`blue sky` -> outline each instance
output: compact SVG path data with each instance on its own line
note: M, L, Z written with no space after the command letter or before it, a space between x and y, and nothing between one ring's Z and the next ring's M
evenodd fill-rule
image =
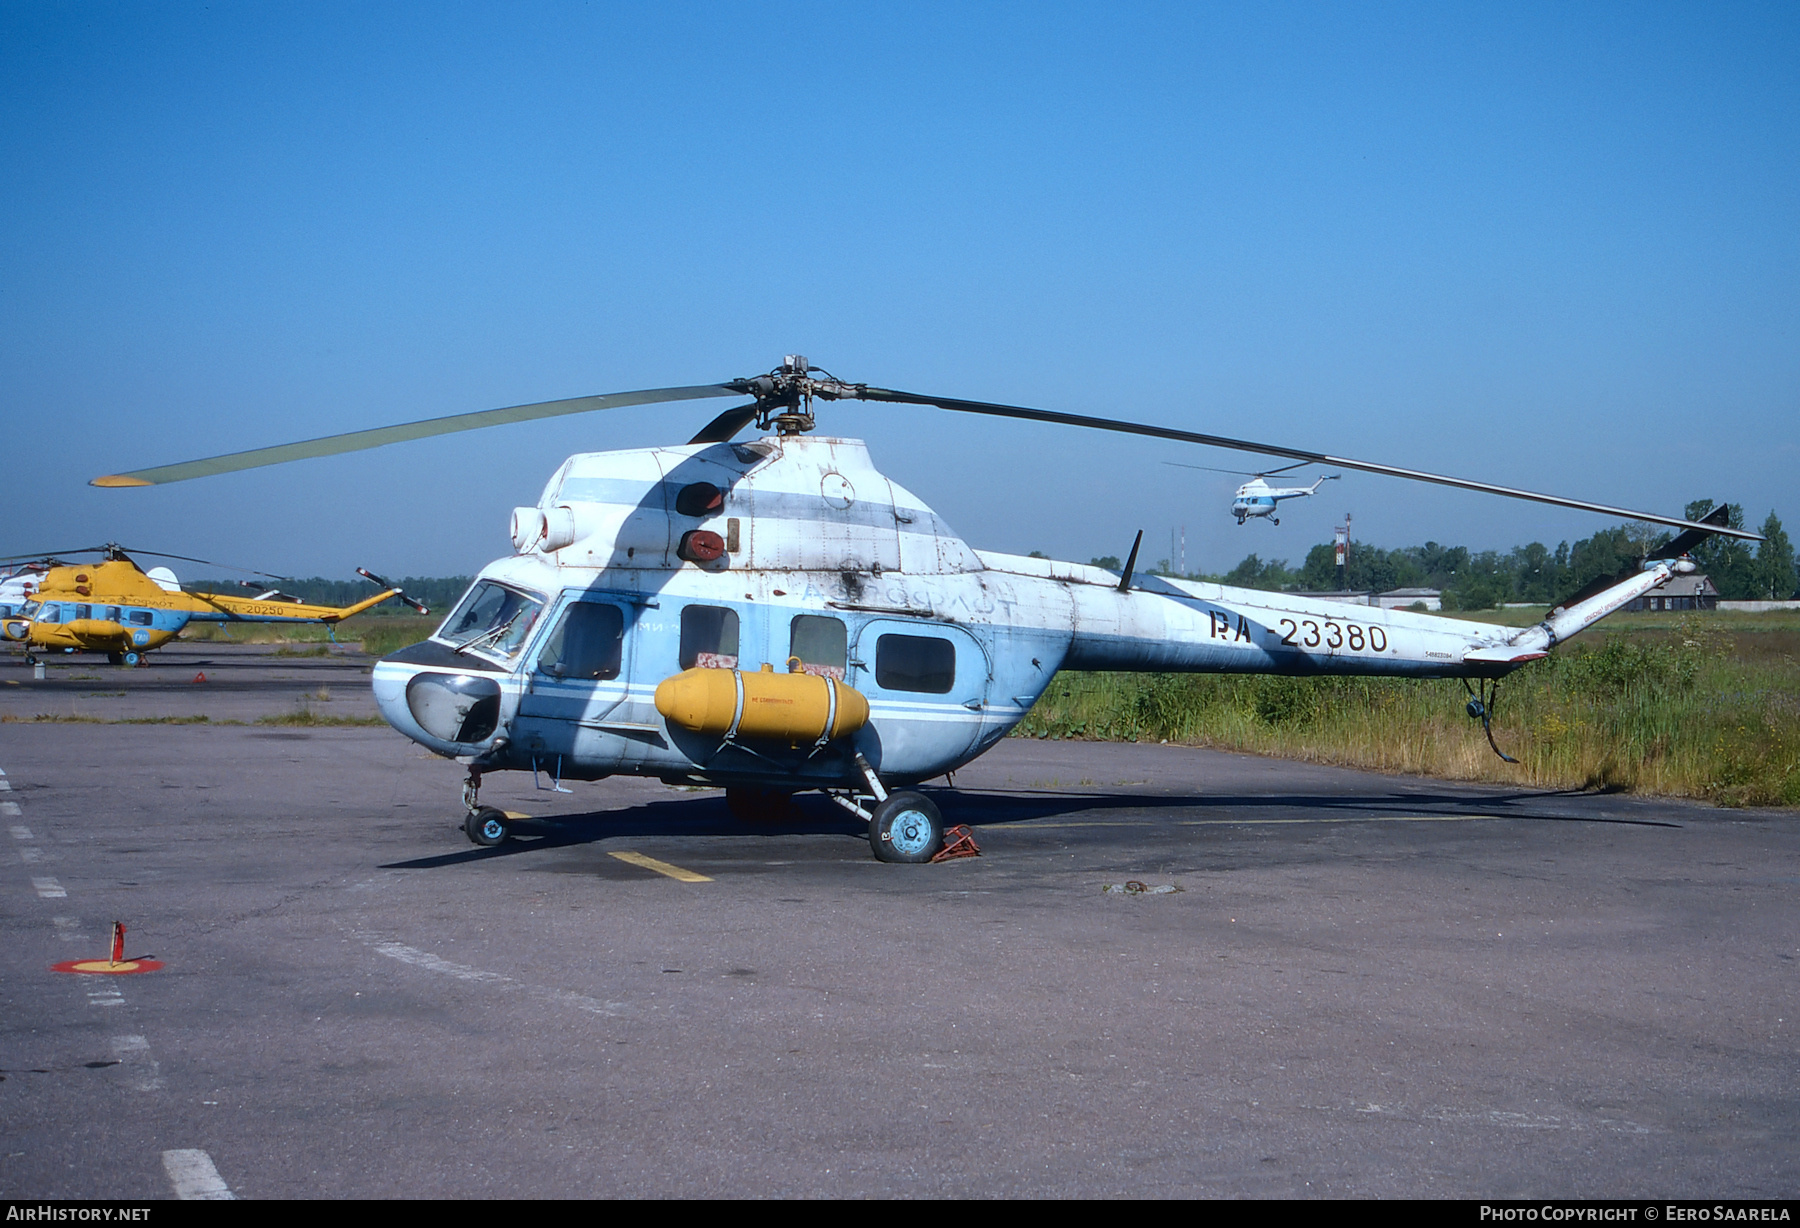
M95 491L88 477L292 439L540 399L753 375L797 350L852 381L1166 423L1667 512L1704 495L1800 521L1800 73L1800 9L1779 5L1310 6L352 5L15 4L0 8L0 388L8 510L0 554L113 540L293 574L458 573L507 552L506 519L570 452L683 441L722 404L664 407L517 426L151 490ZM832 407L825 430L868 438L878 463L980 546L1070 557L1123 553L1140 526L1155 558L1185 524L1190 567L1223 570L1251 551L1298 561L1347 509L1361 539L1389 547L1431 539L1483 549L1588 536L1600 518L1351 473L1274 526L1229 521L1230 478L1161 464L1234 465L1231 454L901 408Z

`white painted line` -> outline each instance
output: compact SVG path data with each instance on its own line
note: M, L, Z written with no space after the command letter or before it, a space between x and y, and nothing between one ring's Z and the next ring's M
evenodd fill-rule
M109 1007L125 1005L125 1001L120 991L110 987L105 987L88 991L87 996L91 1006Z
M370 944L376 952L412 966L450 976L460 980L493 984L501 987L520 988L540 1000L574 1008L590 1013L614 1016L624 1013L625 1004L604 1001L569 990L523 985L504 975L468 967L396 942L379 942Z
M12 825L10 828L10 833L15 839L22 840L30 840L34 838L32 833L29 828L23 825Z
M28 863L35 863L41 861L43 857L43 851L40 847L30 846L20 850L20 855L23 862Z
M65 941L81 940L83 936L80 932L80 923L78 918L63 916L57 916L52 919L59 938Z
M211 1158L204 1150L195 1149L166 1150L162 1154L164 1168L173 1186L177 1198L181 1200L234 1200L235 1196L219 1174Z
M0 815L13 816L18 816L23 813L18 803L8 800L6 801L0 801Z
M33 877L32 882L33 886L39 896L46 899L66 898L67 892L54 877Z
M164 1086L159 1063L151 1057L149 1042L141 1034L113 1037L112 1046L121 1063L132 1074L134 1086L140 1091L151 1092L161 1090Z
M499 974L479 970L453 963L431 954L397 943L387 942L375 944L374 949L378 953L412 965L467 981L482 982L505 982L509 979Z
M0 792L11 791L12 787L9 781L4 777L4 773L0 771Z

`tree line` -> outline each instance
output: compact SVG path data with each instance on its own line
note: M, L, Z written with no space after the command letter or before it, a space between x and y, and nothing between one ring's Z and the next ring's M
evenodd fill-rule
M1483 609L1511 602L1550 605L1571 596L1592 581L1626 572L1653 550L1671 540L1673 532L1640 522L1610 527L1571 544L1566 541L1551 549L1538 541L1506 551L1471 551L1435 542L1389 550L1352 541L1346 565L1345 586L1353 591L1383 591L1412 587L1440 589L1446 609ZM1727 600L1791 600L1800 586L1800 558L1773 510L1759 529L1766 541L1756 545L1736 538L1711 537L1692 553L1697 564ZM1340 588L1333 543L1314 545L1297 569L1281 559L1264 560L1253 552L1228 572L1188 577L1235 586L1265 590L1333 591ZM1684 516L1697 521L1715 507L1709 500L1687 504ZM1744 528L1744 513L1740 504L1729 504L1729 525ZM1116 560L1096 559L1093 564L1118 566ZM1159 573L1171 574L1164 560Z
M1352 541L1347 561L1345 583L1350 590L1380 592L1412 587L1440 589L1446 609L1483 609L1511 602L1550 605L1577 592L1593 580L1617 575L1672 538L1671 532L1642 522L1606 528L1587 538L1549 548L1537 541L1508 551L1473 551L1428 541L1424 545L1387 549ZM1771 511L1759 530L1766 540L1756 546L1738 539L1712 537L1693 552L1697 564L1727 600L1781 600L1793 598L1800 587L1800 560L1777 515ZM1187 578L1268 591L1333 591L1339 587L1333 543L1313 545L1299 567L1251 553L1227 573L1189 574ZM313 578L267 582L268 586L311 603L344 606L377 592L369 581ZM471 584L471 577L408 577L397 581L409 596L425 603L436 614L446 613ZM250 591L233 580L202 580L183 585L191 591L244 594ZM1714 508L1709 500L1687 504L1684 516L1696 521ZM399 602L388 602L369 613L403 615L413 613ZM1744 528L1743 507L1729 504L1729 525ZM1092 565L1119 571L1120 559L1110 556L1092 559ZM1160 560L1151 573L1172 575L1168 560Z

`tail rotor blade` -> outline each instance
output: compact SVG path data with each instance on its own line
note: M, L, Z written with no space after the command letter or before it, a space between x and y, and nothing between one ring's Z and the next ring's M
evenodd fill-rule
M398 600L422 615L428 615L430 611L426 605L406 595L403 590L388 580L366 569L360 567L356 569L358 574L376 584L381 588L394 590Z

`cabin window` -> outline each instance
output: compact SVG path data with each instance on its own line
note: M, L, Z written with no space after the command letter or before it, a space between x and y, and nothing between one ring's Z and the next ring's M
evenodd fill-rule
M108 606L105 612L105 620L115 622L121 621L120 607Z
M689 604L681 613L679 668L737 668L739 657L739 620L736 612L728 608Z
M88 604L77 604L75 607L75 618L78 620L87 620L92 618L92 607Z
M22 612L24 616L43 623L52 624L60 622L60 606L55 604L48 604L28 603Z
M152 613L147 610L134 610L129 612L129 617L131 624L139 626L152 626Z
M509 657L517 652L530 632L542 608L541 599L490 581L476 583L440 629L437 636L459 649L478 649Z
M951 692L955 678L955 645L944 638L894 634L886 634L879 637L876 648L876 682L882 689L940 694Z
M621 670L624 623L621 608L608 604L577 602L568 608L539 655L537 665L539 672L560 679L590 681L616 678Z
M841 681L845 678L847 661L847 630L844 621L830 616L800 615L793 618L791 626L790 658L799 658L802 672L834 678Z

